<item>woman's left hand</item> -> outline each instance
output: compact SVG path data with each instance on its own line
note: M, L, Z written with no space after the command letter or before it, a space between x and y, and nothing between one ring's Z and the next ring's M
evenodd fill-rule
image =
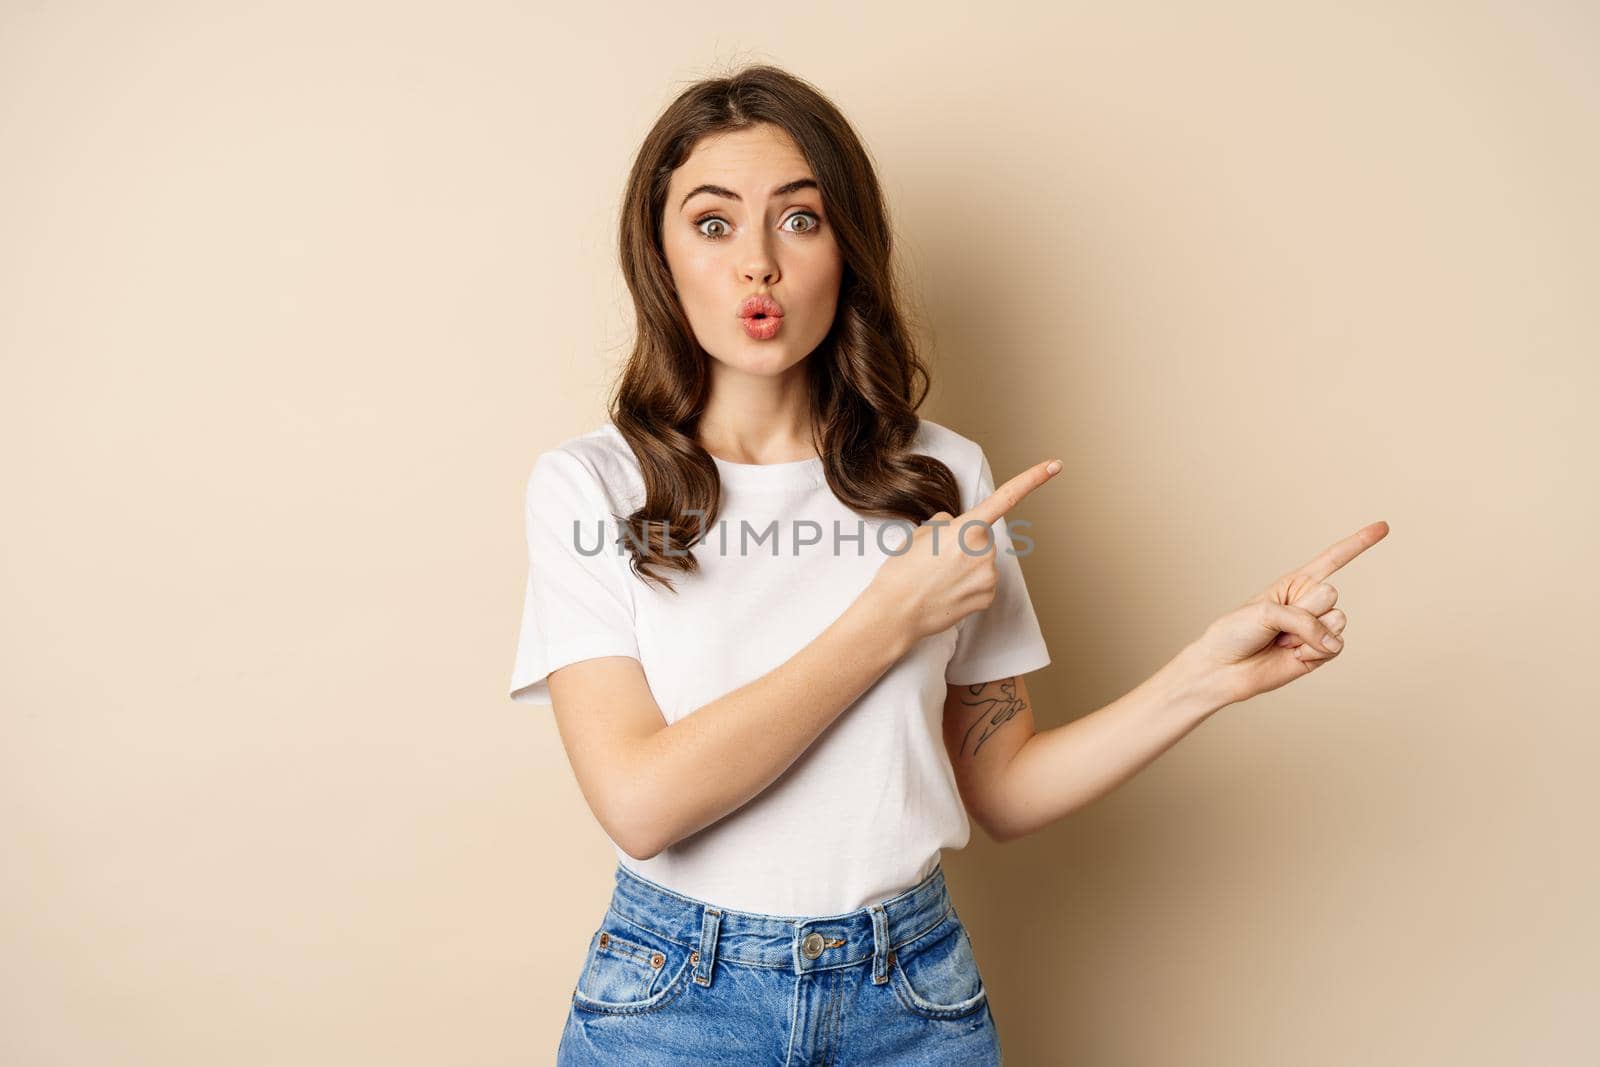
M1388 523L1380 521L1368 525L1330 546L1307 564L1284 575L1235 610L1215 620L1189 649L1204 676L1207 690L1221 694L1226 703L1236 703L1273 690L1307 674L1336 656L1343 646L1338 636L1348 623L1344 611L1334 608L1339 592L1323 580L1388 534ZM1322 644L1331 635L1335 647L1329 649Z

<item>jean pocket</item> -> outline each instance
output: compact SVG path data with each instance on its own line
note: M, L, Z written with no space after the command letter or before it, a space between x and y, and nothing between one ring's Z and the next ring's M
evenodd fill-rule
M681 992L698 960L698 953L620 916L610 909L591 940L580 977L573 991L574 1006L590 1011L617 1014L634 1014L658 1009Z
M895 949L890 981L901 1004L914 1014L933 1019L955 1019L977 1011L986 1001L987 993L977 966L970 938L966 929L952 909L935 928L913 942Z

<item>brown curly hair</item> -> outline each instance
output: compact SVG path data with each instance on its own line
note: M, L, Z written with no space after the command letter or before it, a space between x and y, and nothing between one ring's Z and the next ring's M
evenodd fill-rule
M671 102L647 133L631 167L620 216L620 261L635 308L636 337L609 405L609 416L639 461L646 498L630 516L616 516L636 576L674 588L667 571L698 572L691 548L713 527L721 505L721 485L713 458L697 441L696 429L709 393L708 354L700 347L678 298L661 243L661 223L670 177L704 136L770 122L786 131L811 167L842 255L841 286L835 319L823 341L806 357L814 440L833 494L861 516L924 522L936 512L960 513L959 485L945 463L909 450L931 380L899 306L899 286L894 273L891 229L875 168L861 140L839 109L812 85L780 68L764 64L694 82Z

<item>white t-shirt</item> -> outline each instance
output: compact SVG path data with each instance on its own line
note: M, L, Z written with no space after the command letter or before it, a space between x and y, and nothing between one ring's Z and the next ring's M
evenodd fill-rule
M631 573L613 513L628 516L643 502L644 489L636 458L615 426L608 422L536 457L525 496L529 571L510 696L518 702L549 704L548 672L581 659L618 655L637 658L668 725L774 669L818 636L862 592L914 524L858 516L827 487L821 458L754 466L714 458L723 486L723 507L706 538L693 547L701 573L670 572L677 594L646 584ZM917 643L854 702L763 792L719 820L643 862L616 848L621 864L677 892L736 910L791 916L837 915L898 894L930 874L943 848L961 849L971 832L941 733L946 684L975 684L1022 674L1051 662L1004 519L995 525L999 587L992 605ZM988 460L977 442L923 418L912 450L943 460L957 479L963 512L995 488ZM955 525L940 529L940 551L947 550Z

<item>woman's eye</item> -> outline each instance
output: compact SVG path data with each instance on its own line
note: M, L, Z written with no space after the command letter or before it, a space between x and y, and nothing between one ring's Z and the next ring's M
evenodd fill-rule
M820 219L812 213L807 211L802 211L790 216L790 221L803 218L809 220L807 225L802 228L793 230L790 232L803 233L809 233L816 229L820 224Z
M708 232L705 227L713 223L720 225L725 231L727 227L726 221L717 216L712 216L699 220L696 224L702 234L712 239L719 239L726 236L725 232L718 232L716 233Z

